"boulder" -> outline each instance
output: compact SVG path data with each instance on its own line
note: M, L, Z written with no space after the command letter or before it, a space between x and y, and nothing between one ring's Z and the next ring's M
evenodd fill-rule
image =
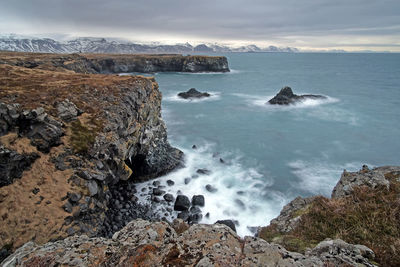
M269 104L278 105L284 105L295 104L296 102L301 101L307 99L326 99L326 97L321 95L314 95L310 94L304 95L298 95L294 94L291 88L286 86L287 87L282 88L277 95L268 101Z
M21 178L24 171L30 168L32 164L39 156L37 153L20 154L13 150L10 150L0 145L0 187L8 185L12 183L16 179Z
M205 187L208 192L214 193L218 191L218 189L213 186L209 184L208 183Z
M187 211L189 209L190 205L190 201L188 197L184 195L178 195L175 201L174 208L174 210L179 211Z
M63 121L68 122L75 120L80 112L79 111L75 104L70 101L69 99L65 99L64 101L58 103L56 107L57 108L58 116L58 117L62 119Z
M210 97L210 94L206 92L200 92L195 89L196 88L192 88L185 92L178 93L178 96L185 99L195 98L199 98Z
M203 207L205 204L205 200L203 195L194 195L192 198L192 205L195 206L199 206Z

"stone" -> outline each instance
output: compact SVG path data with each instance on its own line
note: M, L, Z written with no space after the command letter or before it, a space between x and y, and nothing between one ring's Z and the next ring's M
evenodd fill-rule
M326 97L321 95L314 95L310 94L306 95L298 95L294 94L291 88L287 86L283 88L282 88L278 94L267 102L270 104L275 105L285 105L294 104L297 102L307 99L326 99Z
M160 196L164 194L166 192L158 188L155 188L152 190L152 194L156 196Z
M0 187L8 185L13 183L15 179L21 178L24 171L29 170L31 166L39 156L37 153L20 154L13 150L8 149L3 146L0 146Z
M76 119L78 115L78 109L75 104L70 101L69 99L65 99L64 101L58 103L56 107L57 108L58 116L58 117L62 119L63 121L68 122L72 121Z
M194 195L192 198L192 206L199 206L204 207L205 203L205 200L203 195Z
M211 171L207 169L199 169L195 172L198 174L205 175L210 175L211 173Z
M169 202L173 202L175 199L173 195L168 193L163 196L163 197L165 201Z
M185 99L198 98L210 97L210 94L206 92L203 93L198 91L194 88L192 88L185 92L178 93L178 96Z
M167 180L167 184L168 186L172 186L176 183L175 182L171 180Z
M176 198L174 206L174 210L179 211L186 211L188 210L190 206L190 202L188 197L184 195L178 195Z
M233 230L235 232L236 232L236 228L234 222L231 220L219 220L214 223L216 224L222 224L227 226Z
M177 218L179 219L183 219L181 220L186 221L188 220L190 215L188 211L183 211L179 213L178 212Z
M74 203L79 201L82 197L83 196L79 193L73 193L69 194L69 200Z
M87 186L89 190L91 196L93 196L97 194L98 192L98 186L96 181L92 180L91 180L87 182Z
M219 190L213 186L209 184L208 183L205 187L208 192L213 193L217 192Z
M192 178L184 178L184 184L186 185L190 183L191 179Z

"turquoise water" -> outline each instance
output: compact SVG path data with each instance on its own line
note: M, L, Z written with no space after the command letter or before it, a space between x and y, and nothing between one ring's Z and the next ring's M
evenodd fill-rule
M168 190L173 193L180 189L186 195L204 194L207 201L202 213L210 212L210 218L202 221L210 224L219 219L234 219L239 221L238 233L242 235L250 233L246 226L267 225L271 219L277 216L284 205L296 196L307 196L317 194L329 195L344 169L356 171L364 164L371 166L400 165L400 54L337 54L275 53L226 53L232 73L221 74L157 73L155 77L163 94L163 116L168 128L169 139L172 144L186 152L186 167L162 178L160 181L173 178L177 184ZM312 100L288 107L276 107L265 103L284 86L290 86L296 94L321 94L327 96L327 100ZM199 101L178 100L176 93L193 88L213 94L210 99ZM192 176L198 168L206 168L212 171L211 175L195 178L185 186L184 178ZM204 189L205 184L211 184L219 190L213 194ZM219 158L224 160L225 164L220 163ZM195 144L199 149L190 148Z

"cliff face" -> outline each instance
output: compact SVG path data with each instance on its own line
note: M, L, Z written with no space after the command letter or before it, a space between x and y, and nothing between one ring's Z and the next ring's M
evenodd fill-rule
M329 240L322 242L315 248L304 254L289 252L277 244L271 244L259 238L250 237L240 238L227 226L218 224L212 225L195 225L189 226L180 220L176 220L172 226L164 222L152 223L142 220L135 220L113 235L112 239L98 238L89 238L85 235L70 237L60 241L47 243L41 247L30 241L2 262L4 266L57 266L61 265L76 266L215 266L375 266L369 262L368 257L373 257L373 252L366 247L359 245L351 245L339 240Z
M222 56L184 56L176 54L154 55L126 55L104 54L72 54L68 55L62 54L42 54L28 53L6 52L0 52L0 63L18 66L23 66L28 68L51 69L60 71L69 70L80 73L112 73L139 72L143 73L166 72L229 72L227 58Z
M55 67L47 62L37 68L30 68L0 63L0 172L7 176L1 179L0 196L0 248L15 249L30 240L40 243L78 233L85 233L92 237L103 231L103 226L110 200L114 199L110 189L125 180L143 181L166 173L182 164L182 152L169 145L165 125L161 117L161 94L154 78L92 74L79 74L59 67ZM131 192L124 188L128 203L135 210L136 201ZM141 216L137 213L133 218Z

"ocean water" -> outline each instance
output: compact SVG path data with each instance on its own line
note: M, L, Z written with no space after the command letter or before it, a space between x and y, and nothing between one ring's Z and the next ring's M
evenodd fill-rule
M202 223L212 223L221 219L235 219L238 223L237 227L239 235L250 235L249 226L262 226L278 215L282 207L296 196L308 196L318 194L329 196L344 169L355 172L364 164L375 166L400 164L400 54L343 54L291 53L232 53L227 55L231 73L208 73L200 74L178 73L156 73L155 77L163 95L162 114L168 128L169 141L185 153L185 167L158 179L164 184L169 179L175 180L175 185L165 189L175 195L179 190L186 195L204 194L206 203L202 210L204 215L209 212L210 218L203 218ZM293 106L273 106L265 103L284 86L290 86L296 94L319 94L327 96L327 100L308 100ZM191 101L180 99L175 95L192 87L213 94L209 99ZM211 175L195 175L198 168L205 168L211 171ZM218 191L212 194L205 189L206 184L212 184ZM185 178L192 178L188 184L183 183ZM192 145L196 145L198 149L192 149ZM143 184L138 187L148 186Z

